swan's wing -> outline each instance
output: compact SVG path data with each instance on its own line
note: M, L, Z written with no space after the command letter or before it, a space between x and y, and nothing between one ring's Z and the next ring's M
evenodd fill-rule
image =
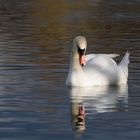
M114 58L120 56L119 54L104 54L107 56L111 58Z
M96 54L98 55L94 54L96 55L87 55L86 60L86 65L85 65L87 70L87 67L89 69L94 67L95 70L97 68L99 70L108 69L112 69L114 66L116 69L117 64L116 63L112 58L114 58L114 57L119 55L115 54L108 54L110 55L106 54Z
M114 58L120 56L119 54L90 54L86 55L86 61L90 61L88 60L93 59L97 56L106 56L112 58Z
M88 78L89 80L90 78L90 82L92 82L98 85L107 85L111 83L114 84L117 80L117 74L118 68L117 64L112 58L105 55L99 55L93 58L88 60L83 68L83 69L86 74Z

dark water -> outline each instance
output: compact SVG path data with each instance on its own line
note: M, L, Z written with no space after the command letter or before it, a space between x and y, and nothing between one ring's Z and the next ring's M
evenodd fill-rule
M84 139L88 140L95 139L100 140L105 139L112 140L140 140L140 7L140 0L85 0L81 1L69 0L58 0L60 1L42 0L39 1L35 0L0 0L0 139L3 140L47 140L66 139L64 140ZM73 38L78 35L85 35L88 41L88 53L119 53L122 57L128 49L131 54L130 58L128 86L112 87L108 89L104 87L100 88L80 89L77 88L69 89L65 86L65 80L68 72L69 62L69 56ZM78 122L77 115L79 103L84 106L86 115L80 125ZM121 57L116 60L120 61Z

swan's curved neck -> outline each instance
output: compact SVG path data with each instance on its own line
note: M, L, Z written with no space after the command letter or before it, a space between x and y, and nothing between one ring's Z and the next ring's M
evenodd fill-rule
M75 52L72 52L70 58L71 56L70 61L70 69L82 69L80 64L79 63L79 54Z

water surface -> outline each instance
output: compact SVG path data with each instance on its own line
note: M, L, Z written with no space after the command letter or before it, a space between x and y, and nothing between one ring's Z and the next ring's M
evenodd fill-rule
M65 139L69 140L80 139L90 140L92 139L129 140L133 139L140 140L140 94L140 39L140 4L139 0L129 0L125 1L115 0L86 0L82 1L66 0L53 1L35 0L22 1L12 0L0 0L0 140L26 140L41 140L50 139L48 140ZM65 80L68 72L69 64L69 57L73 38L78 35L82 35L86 36L88 43L88 48L87 53L119 53L121 56L115 59L118 63L127 50L131 53L130 58L128 86L105 88L107 87L84 89L74 88L70 89L65 86ZM79 104L83 105L85 109L85 117L82 125L77 125L77 116Z

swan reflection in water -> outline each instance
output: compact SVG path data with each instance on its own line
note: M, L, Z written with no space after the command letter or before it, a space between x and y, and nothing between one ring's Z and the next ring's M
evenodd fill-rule
M71 87L69 91L70 91L71 104L71 108L72 120L73 128L78 132L83 133L86 128L86 126L85 121L87 116L88 118L88 114L92 114L110 112L124 110L127 108L128 96L128 87L127 85L123 85L121 86L103 87L99 87L85 88Z

